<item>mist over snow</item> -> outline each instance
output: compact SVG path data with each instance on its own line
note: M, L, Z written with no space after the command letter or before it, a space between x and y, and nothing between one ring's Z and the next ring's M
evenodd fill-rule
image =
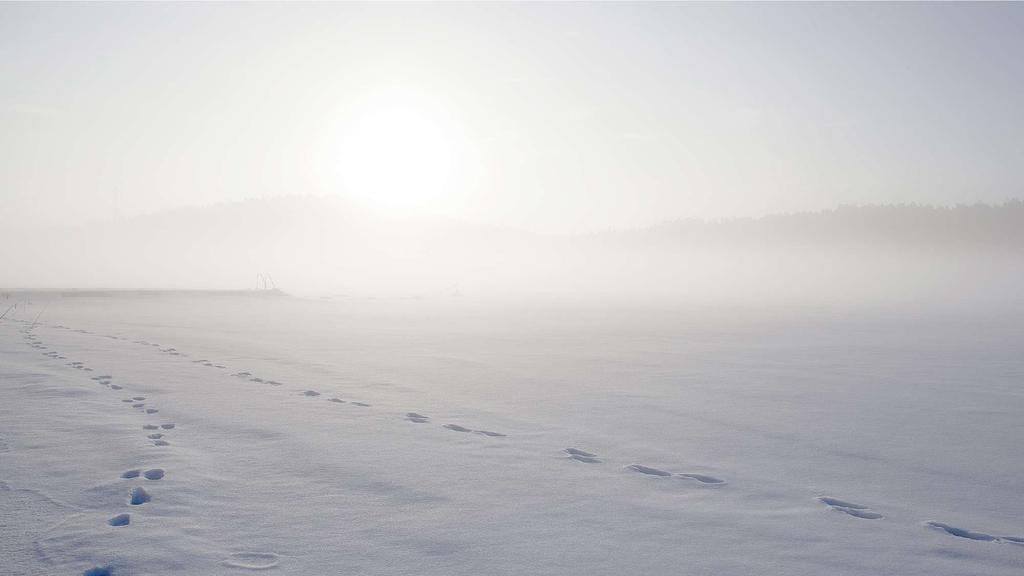
M98 289L245 289L258 287L258 275L269 275L280 289L296 295L368 297L466 297L594 302L755 303L929 302L950 304L1019 302L1024 246L1024 202L939 208L913 205L842 207L830 211L775 215L755 219L681 220L648 227L582 234L541 234L438 217L402 216L333 197L293 196L180 209L138 217L95 221L78 226L41 229L4 229L4 281L9 288Z

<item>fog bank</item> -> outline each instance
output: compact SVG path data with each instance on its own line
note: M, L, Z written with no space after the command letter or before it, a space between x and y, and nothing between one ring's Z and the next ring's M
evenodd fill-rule
M291 294L322 297L462 297L559 300L765 303L892 302L1018 302L1024 241L1024 202L939 208L910 205L847 207L825 212L779 215L756 219L669 222L659 226L582 235L543 235L452 220L388 216L332 197L287 197L177 210L140 217L45 230L6 230L3 234L3 287L8 288L95 289L244 289L275 286Z

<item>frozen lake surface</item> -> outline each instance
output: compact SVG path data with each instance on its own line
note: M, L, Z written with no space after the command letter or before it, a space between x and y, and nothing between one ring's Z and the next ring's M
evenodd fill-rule
M284 574L420 575L775 574L1020 575L1024 567L1024 319L1019 313L971 311L770 310L528 305L502 306L465 299L321 301L284 297L136 296L37 299L0 323L0 574L239 574L259 569Z

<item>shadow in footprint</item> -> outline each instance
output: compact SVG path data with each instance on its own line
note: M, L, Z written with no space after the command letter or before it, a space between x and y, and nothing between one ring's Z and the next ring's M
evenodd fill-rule
M632 464L625 467L628 468L627 469L647 475L651 475L661 477L667 477L672 475L666 471L638 464Z
M711 476L699 474L687 473L682 473L677 475L677 476L699 482L703 484L712 485L722 485L726 483L724 480Z
M883 515L872 511L866 506L830 497L818 497L819 501L829 506L834 510L852 516L859 518L873 520L883 518Z
M567 448L562 451L567 454L570 459L580 462L587 463L599 463L603 462L597 457L597 455L586 451L574 448Z
M464 433L472 432L472 430L456 424L446 424L442 426L447 429L459 432L466 432Z
M108 520L108 525L116 527L125 526L130 523L130 515L125 513L126 514L120 514Z
M140 505L151 501L151 497L145 489L141 487L133 487L130 492L130 496L129 505Z
M929 527L944 531L953 536L966 539L978 541L995 541L999 538L988 534L976 532L956 527L940 522L929 521L925 523Z
M257 552L241 552L232 554L227 558L222 561L222 565L227 567L254 570L264 570L272 568L278 565L279 559L277 555L273 553Z

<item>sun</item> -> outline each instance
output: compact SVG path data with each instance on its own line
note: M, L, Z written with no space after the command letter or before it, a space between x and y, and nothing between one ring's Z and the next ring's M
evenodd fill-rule
M379 96L368 100L352 112L342 128L338 172L343 186L348 193L362 200L394 208L418 208L440 200L452 187L455 164L455 145L452 122L444 110L419 99L403 96Z

